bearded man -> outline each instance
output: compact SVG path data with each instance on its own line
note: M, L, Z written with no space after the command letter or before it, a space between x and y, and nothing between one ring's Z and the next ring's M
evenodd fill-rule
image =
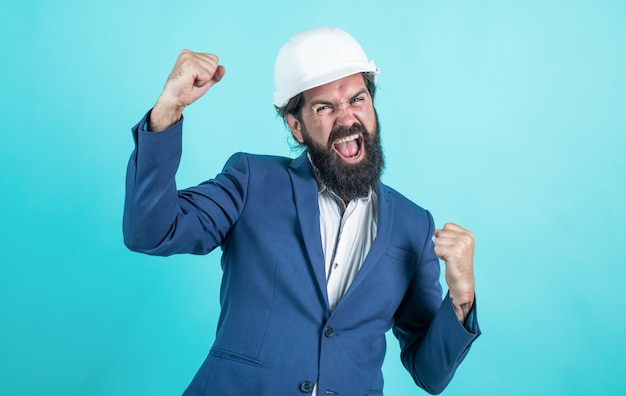
M306 148L297 159L239 153L232 156L217 177L190 188L178 191L174 179L181 155L182 111L223 78L226 72L216 55L182 51L154 108L132 129L136 145L128 165L124 226L125 244L132 250L155 255L182 253L205 254L221 246L223 275L220 296L221 309L215 340L207 357L183 394L188 395L367 395L383 393L382 365L386 349L385 333L392 329L400 344L402 362L418 386L433 394L443 391L480 333L476 316L473 267L474 235L452 222L436 230L431 214L379 180L384 166L378 119L374 104L378 70L353 37L341 29L323 27L307 30L292 37L279 51L275 66L275 107L297 142ZM447 293L442 295L439 258L445 262Z

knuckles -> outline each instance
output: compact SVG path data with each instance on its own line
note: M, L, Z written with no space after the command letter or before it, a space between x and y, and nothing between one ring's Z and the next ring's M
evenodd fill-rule
M467 248L473 248L475 239L473 234L470 232L466 232L459 237L459 242L465 246Z
M469 231L462 229L452 229L452 227L446 227L442 230L437 230L439 231L436 235L434 250L438 257L446 261L452 261L456 262L465 260L469 257L473 257L473 255L475 240L474 234Z

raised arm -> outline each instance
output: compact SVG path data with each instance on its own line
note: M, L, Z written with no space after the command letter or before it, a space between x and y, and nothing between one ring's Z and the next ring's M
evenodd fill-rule
M474 298L475 292L473 266L474 244L474 235L469 231L458 225L451 223L446 223L442 229L435 230L434 235L436 237L434 250L438 257L445 262L446 272L446 283L448 283L450 299L458 319L464 324L474 303Z
M473 341L480 335L476 314L474 299L474 283L472 267L473 257L473 237L467 230L452 224L446 224L443 229L434 230L435 241L428 238L410 286L403 302L396 313L395 324L393 330L400 343L402 362L418 385L431 394L437 394L444 390L453 377L456 370L467 354ZM438 258L445 261L446 281L450 291L441 302L441 288L439 284L440 266ZM430 230L434 229L434 225L430 217Z
M194 53L185 49L180 54L156 105L132 130L136 146L129 160L126 178L126 196L124 210L123 228L125 244L132 250L158 255L167 255L177 253L187 253L204 254L221 244L238 215L245 199L245 186L247 182L247 163L244 157L231 160L224 171L214 179L192 188L178 191L175 179L182 151L182 110L206 93L208 89L224 76L225 70L215 55Z

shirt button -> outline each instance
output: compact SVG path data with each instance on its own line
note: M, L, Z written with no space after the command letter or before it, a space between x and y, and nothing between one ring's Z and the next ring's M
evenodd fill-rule
M325 337L329 338L333 336L334 335L334 331L332 327L328 326L327 325L324 329L324 333Z
M305 393L310 393L313 389L313 384L309 381L305 381L300 384L300 390Z
M334 264L333 268L336 269L338 268L339 264L338 263L334 263Z

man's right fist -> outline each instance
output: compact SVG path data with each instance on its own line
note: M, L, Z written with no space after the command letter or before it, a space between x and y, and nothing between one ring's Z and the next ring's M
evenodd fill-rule
M218 64L218 57L212 54L198 53L183 49L180 53L172 71L158 100L151 112L148 127L150 131L157 132L168 128L174 124L181 118L184 108L192 103L206 93L209 88L222 79L226 71L224 67Z

